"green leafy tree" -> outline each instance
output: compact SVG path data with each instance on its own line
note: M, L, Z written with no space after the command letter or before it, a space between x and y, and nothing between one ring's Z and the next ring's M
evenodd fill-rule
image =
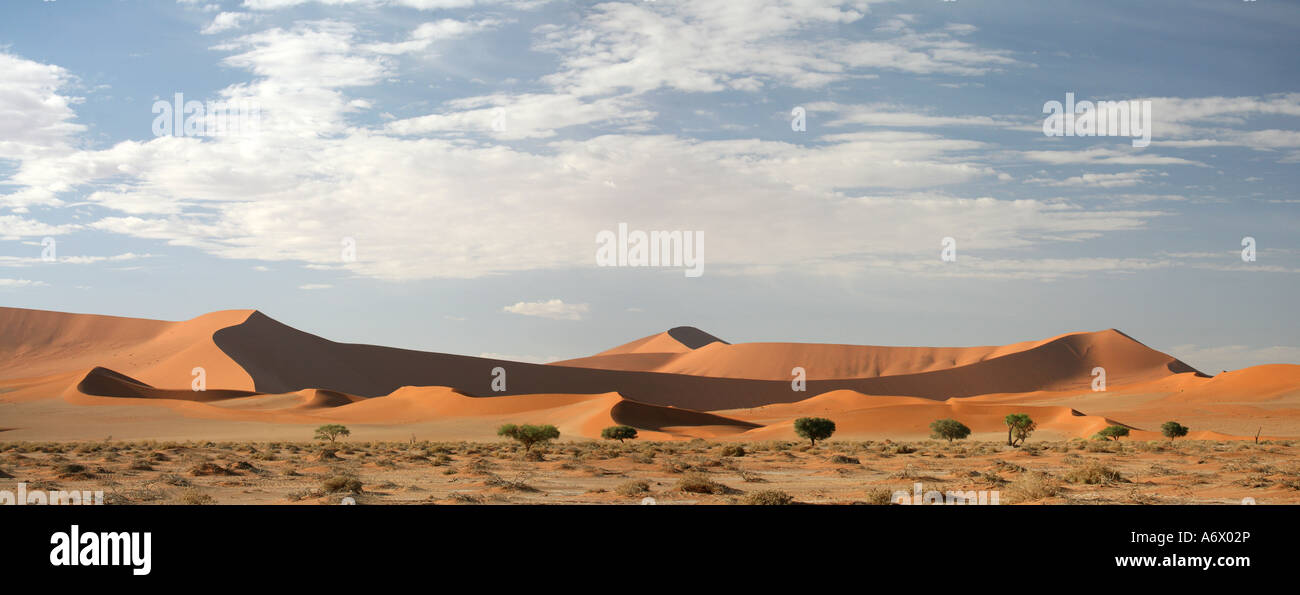
M337 438L349 436L351 432L346 426L339 424L328 424L317 427L315 431L315 439L320 440L327 440L332 443L336 441Z
M1017 446L1022 445L1027 438L1036 430L1036 424L1027 414L1019 413L1005 415L1004 422L1008 428L1008 445L1013 446Z
M530 451L535 444L548 442L559 438L560 434L558 429L552 425L524 425L506 424L499 427L498 435L512 439L520 443L525 447L526 451Z
M971 433L971 429L955 419L941 419L935 421L930 424L930 428L932 432L931 438L941 439L945 439L951 442L957 439L966 439Z
M815 417L803 417L795 420L794 424L794 428L798 436L810 440L812 446L815 446L817 440L824 440L832 436L836 429L835 423L831 420L825 418Z
M1189 428L1175 421L1168 421L1161 425L1162 434L1166 437L1172 440L1185 436L1189 433Z
M1110 439L1118 441L1120 437L1127 437L1130 433L1129 428L1118 425L1110 425L1098 432L1097 435L1103 438Z
M617 425L604 428L601 433L601 437L605 439L616 440L622 442L627 439L635 439L638 434L636 429L630 426L622 425Z

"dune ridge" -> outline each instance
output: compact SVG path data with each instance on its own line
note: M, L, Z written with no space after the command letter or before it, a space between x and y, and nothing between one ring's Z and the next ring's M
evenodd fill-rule
M606 425L631 425L656 438L719 437L742 440L792 437L793 418L810 415L830 417L842 425L841 437L922 436L933 419L954 416L979 433L994 432L1007 412L1033 411L1048 434L1083 437L1108 424L1132 425L1140 437L1172 418L1190 420L1204 436L1249 435L1267 427L1269 435L1300 435L1300 365L1259 366L1211 377L1116 330L1076 333L1000 346L946 348L780 343L729 343L694 327L677 327L583 358L545 365L332 341L289 327L256 310L226 310L178 322L4 308L0 312L0 403L7 407L6 433L22 435L51 427L50 411L72 418L77 410L49 402L54 397L71 406L94 405L100 413L86 417L130 424L132 406L155 405L151 420L173 415L219 423L259 421L276 428L333 420L386 432L408 427L447 435L489 437L496 423L554 423L570 435L596 438ZM1090 389L1094 367L1105 367L1109 389L1097 394ZM792 390L790 368L803 367L809 376L803 391ZM494 368L505 368L507 390L493 390ZM199 367L208 382L205 392L189 389Z

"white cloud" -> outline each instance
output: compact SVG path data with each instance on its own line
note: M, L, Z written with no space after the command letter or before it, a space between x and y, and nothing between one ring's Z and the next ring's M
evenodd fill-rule
M1003 128L1024 127L1027 123L1008 116L942 116L911 111L904 106L883 103L848 105L831 102L814 102L805 106L809 112L836 113L838 117L827 122L826 126L834 127L855 124L879 127L931 127L970 126Z
M568 304L559 299L552 299L547 301L535 302L518 302L513 305L504 307L503 311L520 315L538 317L559 320L581 320L589 310L589 305L584 303L574 304Z
M318 290L329 289L334 286L330 284L303 284L298 287L298 289L303 290Z
M489 134L500 139L542 138L554 136L556 130L572 126L599 123L638 124L653 119L655 112L642 108L638 101L625 97L611 97L586 101L570 95L544 94L498 95L459 99L447 102L448 112L392 121L385 128L394 134L409 135L439 132L475 132Z
M215 16L212 22L201 30L201 34L213 34L225 31L236 29L252 19L254 16L248 13L232 12L221 12Z
M0 79L0 158L23 159L68 150L73 136L85 130L85 126L74 122L76 115L72 107L82 98L60 94L60 90L71 85L74 79L63 67L39 63L0 51L0 72L5 73ZM53 197L47 194L43 203L55 204Z
M1127 172L1111 173L1087 173L1062 179L1033 178L1025 180L1026 183L1040 184L1051 187L1086 187L1109 188L1134 186L1142 182L1154 173L1149 170L1136 170Z
M1040 150L1022 151L1018 154L1031 160L1056 165L1079 164L1106 165L1189 165L1204 166L1204 163L1178 158L1158 155L1149 150L1122 148L1091 147L1093 148L1070 150Z
M834 81L875 76L870 71L888 70L928 74L977 75L1015 63L1005 52L983 49L954 38L952 32L917 33L905 26L883 31L878 39L858 41L800 39L799 33L860 21L868 7L869 1L816 2L769 0L761 2L608 3L596 5L574 26L543 26L544 41L536 47L558 53L563 69L542 79L560 90L582 96L599 95L622 90L641 92L664 88L693 92L712 92L727 89L754 91L773 84L816 89Z
M47 284L43 282L24 279L0 278L0 288L13 288L32 287L47 286Z
M406 41L391 43L376 43L363 45L363 49L377 53L392 55L419 52L429 49L436 42L456 39L497 26L502 22L496 19L482 19L474 21L460 21L453 19L443 19L438 21L422 23L413 30Z

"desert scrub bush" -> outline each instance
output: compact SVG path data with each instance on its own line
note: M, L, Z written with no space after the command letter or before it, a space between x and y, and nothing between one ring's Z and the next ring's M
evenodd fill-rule
M868 490L865 496L865 500L866 504L875 505L888 505L893 503L893 491L886 488L873 488Z
M648 453L631 453L627 455L627 458L633 462L639 464L653 464L655 461L655 452L650 452Z
M95 476L83 465L75 463L66 463L56 467L59 478L66 479L90 479Z
M1064 491L1059 482L1046 473L1040 472L1032 472L1023 474L1008 486L1006 491L1009 501L1013 503L1031 502L1060 495Z
M837 454L830 457L829 461L834 464L851 465L857 465L861 464L858 458L846 456L841 454Z
M176 498L177 504L190 505L207 505L216 503L215 498L197 489L191 488L182 491Z
M1119 472L1105 466L1098 461L1093 460L1071 470L1064 475L1064 479L1071 483L1080 483L1093 485L1100 484L1110 484L1126 481Z
M528 462L544 462L546 459L542 451L540 450L527 450L520 456L520 460Z
M733 445L724 445L719 452L720 456L727 457L742 457L746 455L746 449L741 445L735 444Z
M235 471L214 463L206 462L191 467L187 472L192 476L228 476L239 475Z
M513 479L508 479L495 475L489 474L484 482L486 486L500 489L508 491L531 492L536 492L540 490L527 483L527 476L518 476Z
M453 501L459 504L482 504L484 501L482 497L474 494L459 492L450 494L449 498Z
M159 477L155 482L178 487L187 487L191 485L189 481L180 475L169 473Z
M1114 442L1106 441L1099 439L1095 439L1085 444L1083 450L1084 450L1090 453L1112 453L1116 451Z
M742 501L746 505L790 505L794 503L794 498L785 492L778 490L761 490L746 495Z
M693 469L694 466L683 461L677 460L666 460L661 463L660 467L663 472L673 474L677 474L684 473Z
M152 465L146 459L136 459L129 463L126 469L136 471L153 471L154 469Z
M729 488L715 481L707 475L700 472L693 471L688 473L677 482L676 489L683 492L703 494L725 494L729 492Z
M336 475L324 480L321 485L321 490L326 493L334 493L345 492L355 494L361 493L363 489L363 483L356 477L344 475Z
M917 449L909 444L900 443L893 446L890 450L891 454L911 454L917 452Z
M620 495L630 497L641 495L650 492L650 484L644 480L632 480L623 483L617 486L614 491Z
M463 469L466 473L475 474L485 474L495 467L495 465L482 458L475 458L472 459L464 465Z
M1248 474L1245 478L1239 479L1233 482L1234 485L1250 488L1262 488L1271 486L1273 482L1265 475L1261 474Z

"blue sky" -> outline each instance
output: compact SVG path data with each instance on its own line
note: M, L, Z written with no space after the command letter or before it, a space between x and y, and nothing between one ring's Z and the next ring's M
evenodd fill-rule
M175 320L225 308L257 308L281 321L332 339L541 361L580 356L677 325L692 324L731 341L801 341L893 345L999 344L1113 327L1211 372L1261 363L1300 363L1300 325L1293 311L1300 271L1300 175L1299 4L1292 2L777 1L580 3L538 0L321 0L131 1L15 0L0 12L0 304ZM703 231L705 273L690 279L678 268L596 267L594 237L621 224L637 230ZM1068 94L1083 100L1151 101L1152 144L1136 149L1127 137L1044 136L1043 106ZM155 136L153 104L179 93L198 102L242 101L261 110L256 132L230 136ZM942 238L955 239L956 261L941 260ZM1241 241L1256 240L1256 260L1243 262ZM791 130L795 107L806 112L806 130ZM56 240L54 260L42 258L45 237ZM355 260L340 255L343 241L355 246Z

